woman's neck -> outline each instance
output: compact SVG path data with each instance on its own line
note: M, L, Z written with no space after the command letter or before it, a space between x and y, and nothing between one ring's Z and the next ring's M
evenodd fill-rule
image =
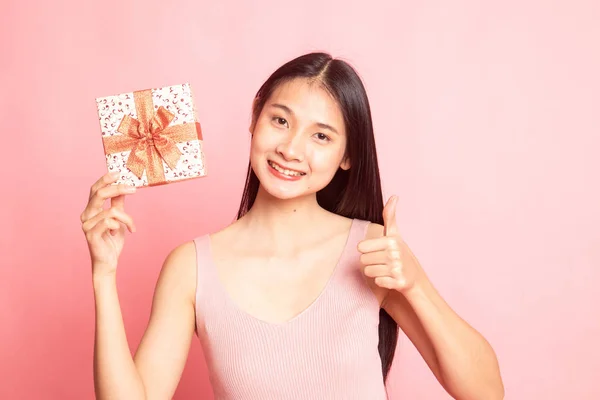
M240 221L244 230L265 242L274 246L283 253L292 252L305 242L313 240L318 226L323 226L324 222L330 221L333 214L322 208L316 200L316 194L285 200L279 199L272 196L260 187L254 203L251 209Z

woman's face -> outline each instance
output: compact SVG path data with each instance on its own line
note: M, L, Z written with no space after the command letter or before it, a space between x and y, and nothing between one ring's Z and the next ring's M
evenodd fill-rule
M347 138L342 113L338 105L330 95L316 83L311 84L307 79L299 78L280 85L267 101L254 126L250 157L251 165L263 188L274 197L288 199L313 194L327 186L339 168L348 169L351 163L344 158Z

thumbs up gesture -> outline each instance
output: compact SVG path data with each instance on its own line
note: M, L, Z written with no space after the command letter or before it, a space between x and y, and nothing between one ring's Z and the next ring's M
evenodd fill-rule
M405 293L414 287L424 275L417 260L399 235L396 220L396 212L397 196L392 196L385 205L383 212L384 225L383 230L383 236L364 240L359 243L358 249L361 254L360 260L363 271L366 276L374 279L375 284L381 287Z

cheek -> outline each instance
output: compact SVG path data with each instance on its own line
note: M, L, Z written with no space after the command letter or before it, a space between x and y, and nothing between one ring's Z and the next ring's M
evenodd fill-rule
M256 127L251 143L251 150L253 151L260 152L273 150L277 145L278 135L274 132L268 126L262 123Z
M270 146L267 135L255 134L251 141L250 148L251 152L254 156L258 156L264 153Z
M250 163L256 174L261 169L265 159L271 154L273 154L274 150L277 147L276 138L267 131L256 129L250 144Z
M334 151L331 150L327 151L314 151L311 157L311 170L314 172L326 173L329 175L333 175L337 170L341 162L343 154L342 152L336 150Z

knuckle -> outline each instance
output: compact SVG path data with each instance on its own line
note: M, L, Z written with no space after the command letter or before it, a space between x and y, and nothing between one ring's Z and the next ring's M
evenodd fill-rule
M393 252L393 250L388 248L385 253L386 257L388 261L393 261L394 257Z
M101 197L99 198L104 198L106 194L108 188L104 187L99 189L96 192L96 196Z
M393 261L398 260L399 258L399 251L395 249L388 249L386 252L386 253L388 260Z

